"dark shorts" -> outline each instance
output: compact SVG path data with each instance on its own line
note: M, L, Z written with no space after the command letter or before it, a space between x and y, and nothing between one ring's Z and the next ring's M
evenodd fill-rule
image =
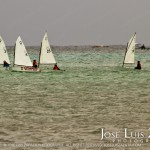
M3 67L7 67L5 68L9 67L9 64L4 64Z
M135 69L137 69L141 70L141 67L135 67Z
M37 65L34 65L36 66L32 66L35 68L37 68Z

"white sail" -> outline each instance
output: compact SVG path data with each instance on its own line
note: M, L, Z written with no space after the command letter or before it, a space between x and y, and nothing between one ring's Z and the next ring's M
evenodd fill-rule
M39 63L42 64L55 64L56 62L56 61L53 54L51 49L50 46L48 39L48 36L46 32L45 34L41 44L40 56Z
M135 51L136 37L136 32L129 41L127 45L127 48L124 60L124 64L130 64L134 63L135 55Z
M25 47L20 37L21 36L19 36L16 42L15 49L15 56L14 65L27 66L32 66L32 63Z
M8 64L10 64L10 62L7 51L5 44L1 36L0 37L0 64L3 64L4 59Z

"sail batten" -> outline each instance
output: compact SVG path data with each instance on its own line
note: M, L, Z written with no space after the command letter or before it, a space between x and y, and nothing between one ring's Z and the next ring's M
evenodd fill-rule
M16 41L15 48L15 56L14 65L23 66L32 66L32 63L26 49L24 44L23 41L22 42L20 35Z
M5 44L1 36L0 37L0 64L3 64L3 61L6 61L9 65L10 63L10 62L7 51Z
M135 50L136 36L136 32L131 38L128 43L127 46L126 52L123 64L133 64L135 61Z
M41 46L40 55L39 64L44 64L42 65L47 64L47 65L50 64L55 64L56 62L56 60L55 59L52 51L48 40L48 36L47 32L46 32L43 38Z

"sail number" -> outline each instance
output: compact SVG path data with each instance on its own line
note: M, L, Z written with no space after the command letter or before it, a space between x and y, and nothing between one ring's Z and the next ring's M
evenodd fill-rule
M48 50L47 48L47 53L50 53L51 52L50 47Z
M6 53L6 49L4 47L3 50L4 48L4 53Z

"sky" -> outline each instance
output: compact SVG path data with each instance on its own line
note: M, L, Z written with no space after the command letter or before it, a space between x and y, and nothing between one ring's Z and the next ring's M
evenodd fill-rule
M0 0L0 35L4 39L6 46L14 45L17 38L20 35L25 45L30 46L38 46L41 42L44 35L47 30L48 33L49 41L51 45L105 45L117 45L121 44L125 45L134 33L137 32L137 42L147 45L150 45L150 0Z

